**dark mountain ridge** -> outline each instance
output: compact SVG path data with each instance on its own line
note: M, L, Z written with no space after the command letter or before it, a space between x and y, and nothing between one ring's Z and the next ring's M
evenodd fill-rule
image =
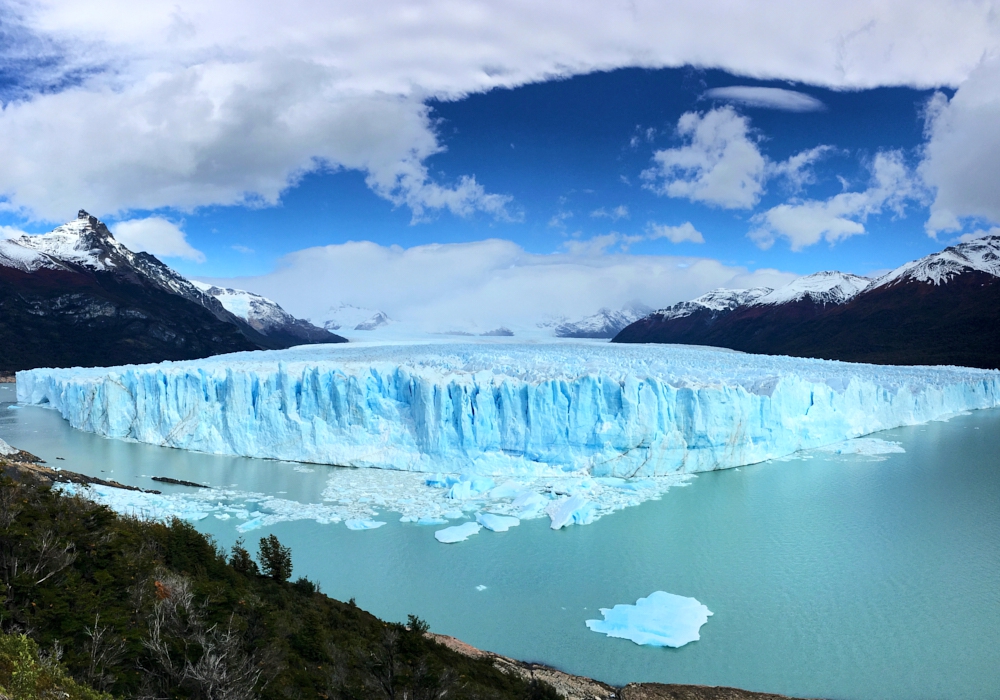
M236 351L283 348L307 342L345 342L341 337L318 329L308 338L272 337L261 332L226 309L218 299L205 293L152 255L132 252L116 240L104 224L81 209L77 219L47 234L0 241L0 373L36 367L99 366L191 359Z
M784 288L726 308L715 308L700 301L705 297L657 311L623 329L612 342L699 344L760 354L785 355L884 364L945 364L1000 369L1000 236L991 236L958 245L906 264L873 281L837 273L819 273L796 280ZM724 291L735 294L743 290L717 290L715 296Z

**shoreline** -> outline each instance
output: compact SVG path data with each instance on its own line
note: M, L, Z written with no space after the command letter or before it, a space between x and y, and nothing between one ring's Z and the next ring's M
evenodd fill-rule
M789 696L751 691L723 686L647 683L630 683L619 688L587 677L570 674L542 664L522 661L474 647L454 637L428 632L427 636L456 652L472 658L490 660L497 669L508 675L516 675L527 681L535 680L550 684L564 700L797 700Z

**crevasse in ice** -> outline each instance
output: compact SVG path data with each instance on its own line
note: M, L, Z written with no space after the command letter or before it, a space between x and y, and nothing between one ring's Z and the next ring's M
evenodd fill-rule
M784 357L757 356L703 348L583 343L539 344L495 342L400 345L311 346L282 351L241 353L194 361L93 369L39 369L17 373L18 401L52 406L77 428L107 436L206 452L318 463L465 475L453 495L458 501L494 487L490 479L474 480L476 476L535 476L583 473L596 477L645 477L725 468L753 463L889 428L924 422L964 411L1000 405L1000 372L960 368L879 366Z

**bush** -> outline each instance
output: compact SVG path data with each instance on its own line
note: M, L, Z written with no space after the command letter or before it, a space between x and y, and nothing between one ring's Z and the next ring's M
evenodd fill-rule
M63 698L67 700L113 700L112 696L98 692L74 682L59 663L57 658L42 656L36 643L24 635L0 634L0 696L15 700L36 700L40 698Z

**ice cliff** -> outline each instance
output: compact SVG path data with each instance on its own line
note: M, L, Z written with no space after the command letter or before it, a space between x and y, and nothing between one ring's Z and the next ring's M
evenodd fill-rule
M101 435L206 452L350 466L475 475L545 476L572 473L631 478L704 471L749 464L889 428L929 421L967 410L1000 406L1000 372L948 367L897 367L754 355L679 346L608 345L589 343L533 344L496 341L479 343L313 346L281 351L241 353L194 361L92 369L37 369L17 373L18 401L52 406L75 427Z

